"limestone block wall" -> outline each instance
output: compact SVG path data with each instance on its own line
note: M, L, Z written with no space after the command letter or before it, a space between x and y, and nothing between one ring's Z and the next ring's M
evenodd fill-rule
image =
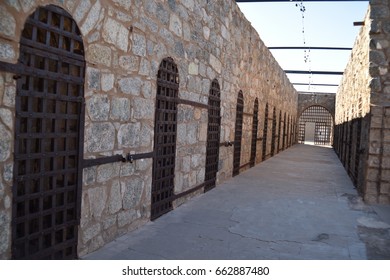
M236 104L238 91L242 89L244 97L244 113L241 165L249 163L254 99L259 98L259 121L258 138L263 136L264 108L268 101L270 116L274 107L292 118L297 116L297 93L282 70L250 24L245 18L234 1L172 0L121 1L117 0L29 0L25 1L0 1L0 62L16 64L19 56L19 41L26 19L40 6L52 4L62 8L72 16L82 33L86 63L84 93L85 99L84 159L93 159L116 155L147 153L153 151L157 74L160 63L164 58L171 57L179 68L179 98L194 103L187 104L178 103L175 176L175 195L190 190L204 182L208 114L206 107L212 79L217 79L221 88L221 127L220 142L234 141ZM121 162L97 165L82 169L81 215L77 248L79 257L91 252L115 238L147 222L150 216L153 158L146 158L132 162ZM0 71L0 228L0 259L11 257L11 236L14 137L15 129L14 125L16 84L12 73ZM217 185L231 177L233 166L233 147L220 146L219 155L219 169L217 175ZM176 207L191 197L193 193L172 202ZM260 140L257 144L257 163L262 159Z
M339 131L338 136L340 143L343 138L350 146L340 145L336 148L348 172L368 203L390 203L390 164L389 143L390 131L388 126L389 118L389 100L390 93L388 85L390 81L389 67L390 33L389 25L390 13L388 1L371 1L364 24L355 43L350 60L345 72L336 100L336 123Z

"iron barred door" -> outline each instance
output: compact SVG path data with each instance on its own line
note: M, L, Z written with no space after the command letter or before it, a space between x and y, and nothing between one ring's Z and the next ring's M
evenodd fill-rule
M204 191L206 192L210 190L215 187L216 183L216 175L218 170L219 152L220 130L220 87L218 82L215 78L212 82L211 87L209 93L209 99L208 103L209 107L208 112L208 123L207 146L206 156L205 179L205 184Z
M259 105L258 102L258 98L255 99L254 108L253 118L252 129L252 133L251 150L250 165L251 167L255 166L256 157L257 149L257 144L258 124L258 109Z
M39 7L27 20L21 37L19 65L23 74L18 78L16 100L14 174L12 232L12 258L17 259L77 259L77 243L80 208L83 144L84 115L83 111L84 61L82 37L76 24L68 13L55 6Z
M266 154L267 152L268 128L268 103L267 103L265 108L264 123L263 137L262 156L262 161L266 160L267 156Z
M174 192L174 179L176 152L177 116L177 103L179 83L178 69L172 58L166 58L161 62L157 79L157 90L155 116L155 126L154 147L155 157L153 163L153 170L151 212L151 219L153 220L172 210L172 203Z
M233 176L235 176L239 174L240 167L241 149L242 134L243 118L243 110L244 104L243 95L242 91L239 91L237 100L236 113L235 135L234 145L233 166Z

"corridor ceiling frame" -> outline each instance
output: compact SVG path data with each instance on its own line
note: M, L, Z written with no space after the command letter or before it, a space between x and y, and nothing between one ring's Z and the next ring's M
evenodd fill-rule
M254 3L259 2L257 3L266 2L288 2L292 3L297 2L295 3L304 2L369 2L369 0L301 0L303 1L297 0L236 0L237 3ZM268 47L269 50L300 50L298 49L307 50L324 50L347 51L351 51L353 48L341 47L317 47L285 46L278 46L276 47ZM343 72L337 71L323 71L319 70L315 71L309 70L311 71L297 70L288 70L284 69L286 74L299 74L322 75L343 75ZM332 83L326 84L328 83L320 83L322 84L316 83L296 83L292 82L293 85L308 85L317 86L334 87L338 87L339 84ZM308 91L310 92L304 91L300 91L296 90L300 93L305 94L317 94L315 93L323 94L321 93L328 94L335 94L337 93L322 92Z

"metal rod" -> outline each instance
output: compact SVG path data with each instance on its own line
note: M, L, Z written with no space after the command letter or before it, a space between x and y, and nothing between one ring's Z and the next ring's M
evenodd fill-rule
M308 74L325 75L343 75L343 72L327 71L311 71L293 70L285 70L285 73L290 74Z
M325 92L314 92L302 91L298 91L298 93L305 94L329 94L334 95L337 93Z
M340 86L337 84L318 84L310 83L312 84L306 83L291 83L294 85L305 85L320 86Z
M277 49L284 50L288 49L297 50L305 49L316 50L352 50L352 48L346 47L297 47L291 47L288 46L284 47L268 47L268 49Z
M370 0L305 0L305 2L367 2ZM291 2L293 3L297 1L285 0L236 0L237 3L244 2Z

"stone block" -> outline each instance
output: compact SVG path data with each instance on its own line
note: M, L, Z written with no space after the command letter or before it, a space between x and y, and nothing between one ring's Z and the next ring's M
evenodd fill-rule
M0 255L6 253L10 248L11 235L10 218L8 211L0 211L0 226L2 230L0 230Z
M83 169L83 184L87 186L88 185L95 183L96 181L97 174L96 173L97 167L88 167Z
M150 76L150 72L151 66L149 61L143 58L141 59L140 68L138 74L144 76L148 76L148 77Z
M126 211L121 211L118 215L118 227L123 227L132 223L136 218L136 211L134 210L128 210Z
M170 16L169 27L170 31L171 31L175 34L181 38L182 36L182 23L179 17L175 14L171 14Z
M113 19L108 17L105 21L103 27L103 31L102 36L105 41L114 45L121 50L127 53L129 32L127 28L117 21Z
M13 86L6 86L4 91L3 100L3 105L8 106L6 107L14 108L15 104L16 88Z
M142 83L141 79L137 77L130 77L128 78L123 78L119 80L119 88L121 92L126 94L130 94L134 96L139 96L140 94Z
M139 67L139 57L133 56L120 56L119 59L119 65L122 69L130 71L138 71Z
M98 152L109 151L113 150L115 142L115 128L112 123L93 123L87 126L86 133L86 144L88 152Z
M150 100L142 98L134 98L133 114L133 118L134 118L138 120L144 119L145 120L152 120L154 117L154 110L155 112L154 103L152 100Z
M111 164L107 164L101 165L97 167L97 182L102 183L100 182L105 182L111 179L118 177L120 172L120 167L118 163L113 163Z
M86 53L88 61L95 64L99 65L103 65L109 67L111 66L111 49L108 47L98 44L92 44L88 47L88 51Z
M87 102L87 108L89 116L92 121L107 121L108 119L110 108L110 102L107 95L94 95L88 99Z
M13 163L8 163L10 164L4 164L3 177L3 179L7 182L11 182L13 178Z
M13 138L9 130L8 131L4 125L0 123L0 136L1 134L0 143L0 162L3 162L8 159L11 153L11 147L13 139Z
M140 34L134 33L132 36L132 50L134 55L141 56L143 57L146 56L146 40L145 36Z
M129 148L136 148L138 147L140 143L139 144L140 125L141 127L140 122L136 122L138 123L129 123L121 125L118 132L118 148L126 147Z
M0 108L0 120L9 128L7 129L13 130L13 116L12 112L8 109L2 108Z
M108 204L108 213L112 214L116 213L120 210L122 209L122 199L120 182L116 180L112 183L112 185L109 193ZM104 227L107 228L109 227Z
M187 139L187 143L191 145L197 143L198 141L197 137L198 133L197 134L198 129L198 125L197 123L187 124L187 133L186 137Z
M125 10L129 11L132 4L132 1L126 0L113 0L114 4L120 8L124 8Z
M101 230L101 225L98 223L97 223L93 225L83 229L83 228L81 229L82 233L82 240L84 244L86 243L99 234L100 234Z
M152 143L152 138L154 134L154 128L151 127L151 126L144 124L143 123L141 130L139 137L140 137L140 146L143 147L150 147L151 149Z
M88 68L87 69L86 74L87 84L89 89L99 90L100 88L100 76L101 78L100 71L97 69L95 69L90 67Z
M121 183L121 192L123 199L123 209L127 210L128 209L133 209L138 206L139 202L140 204L141 197L143 193L144 183L142 179L137 177L133 177L132 180L128 180L124 182Z
M128 121L130 118L131 113L130 102L128 98L120 98L114 97L111 103L111 111L110 118L113 120Z
M100 1L96 1L95 3L89 11L88 15L83 24L81 27L81 30L84 36L86 36L96 25L100 17L101 7Z
M15 18L9 13L5 7L6 6L0 6L0 34L2 34L6 36L11 37L15 36L15 32L16 24Z
M99 220L105 208L107 199L107 195L105 187L101 186L97 186L99 187L92 188L88 190L89 203L90 207L90 211L91 217L93 217Z

